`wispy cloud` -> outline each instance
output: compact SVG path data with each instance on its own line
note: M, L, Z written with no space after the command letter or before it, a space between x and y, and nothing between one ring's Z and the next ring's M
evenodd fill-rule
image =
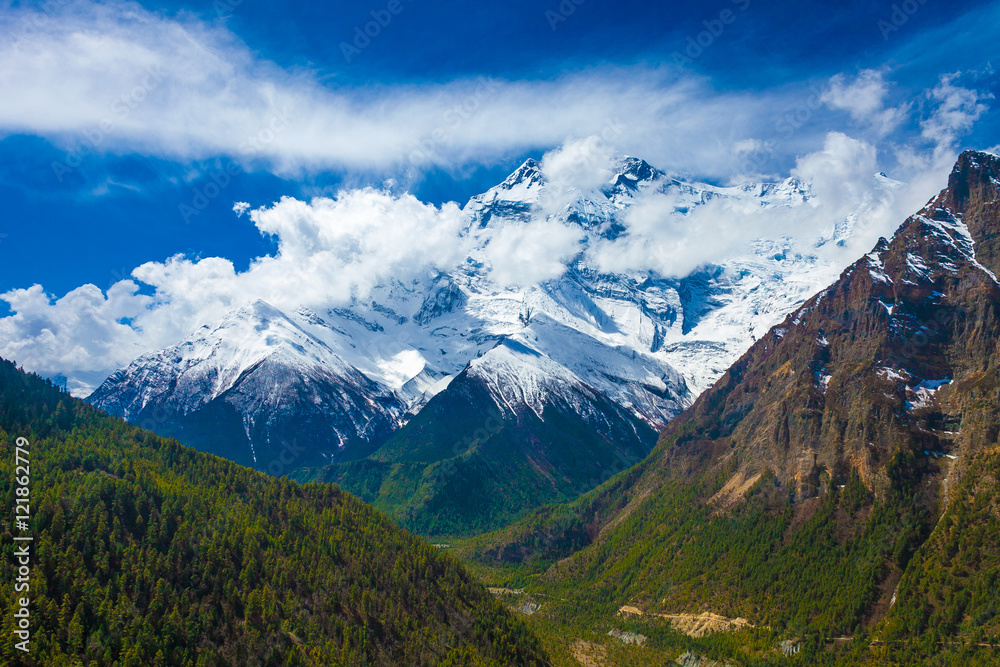
M0 133L19 132L43 136L66 152L53 168L57 176L93 155L137 153L185 162L224 156L286 176L330 168L391 172L416 179L427 168L492 163L511 155L557 146L569 139L605 134L613 126L618 151L643 155L665 167L723 179L731 174L733 141L769 132L776 110L790 107L799 91L715 91L708 82L672 66L608 66L572 71L554 79L513 81L483 77L420 85L345 86L307 69L286 69L260 58L222 24L209 24L188 16L169 17L126 2L98 3L76 0L51 13L25 8L0 9L0 58Z
M944 148L954 146L958 139L970 130L972 126L988 108L986 102L993 98L992 94L957 85L961 73L952 73L941 76L939 84L927 93L935 108L931 114L920 123L922 136L931 141L937 146Z
M835 75L821 97L822 101L832 108L846 110L855 122L871 128L881 137L890 134L905 120L909 109L909 103L893 107L885 105L889 92L884 70L862 70L852 81L842 74Z
M840 133L829 133L822 149L801 157L790 174L808 186L813 199L791 207L761 208L758 202L744 199L713 199L689 212L671 195L658 195L639 200L624 216L627 233L619 239L598 244L590 251L592 261L605 271L653 271L662 275L682 277L703 266L745 254L750 243L757 240L788 241L802 254L821 254L834 263L846 263L902 221L896 206L897 195L877 178L876 150L871 144ZM857 212L862 212L848 246L820 245L836 225Z

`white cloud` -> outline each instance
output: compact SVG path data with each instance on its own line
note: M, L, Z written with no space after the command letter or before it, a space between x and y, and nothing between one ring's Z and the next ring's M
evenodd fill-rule
M679 74L672 66L604 67L568 73L553 80L468 79L436 84L351 86L338 83L337 74L285 69L262 59L221 24L207 24L184 15L171 18L125 2L70 1L51 15L25 8L0 8L0 133L23 132L45 137L67 152L62 162L70 169L88 154L144 153L187 162L229 155L247 167L264 168L289 177L307 170L340 168L416 178L428 167L456 168L471 163L490 163L532 150L553 148L571 137L602 135L622 153L640 154L664 167L718 176L728 175L733 136L753 136L771 127L774 109L787 107L796 92L715 92L705 80ZM28 35L17 26L44 17Z
M739 155L750 154L769 150L773 149L773 144L757 139L750 138L738 141L733 144L733 151Z
M0 295L16 314L0 319L0 354L38 372L108 371L125 365L141 353L174 344L202 324L213 322L234 308L259 297L288 310L304 305L333 305L364 296L372 286L392 278L406 283L440 268L451 268L463 257L467 247L458 239L467 221L455 203L438 208L421 202L411 195L395 196L369 188L342 193L337 199L317 198L308 203L288 198L249 214L261 232L277 237L278 253L256 259L245 272L237 272L229 259L211 257L195 260L180 256L145 264L132 271L133 278L116 282L105 295L94 285L82 286L55 300L38 285ZM149 294L139 294L137 281L147 285Z
M703 263L710 253L714 257L715 251L706 254L703 234L711 233L710 225L701 225L696 229L692 220L676 212L677 200L672 196L656 194L636 202L626 213L624 222L629 232L615 241L598 242L589 252L589 259L604 272L656 271L668 275L686 275ZM724 237L715 237L714 246L720 241L726 243ZM719 247L717 252L724 254L728 248Z
M956 84L962 73L952 73L941 76L937 85L925 94L929 108L920 123L921 136L930 146L911 143L895 147L894 155L901 171L906 174L907 186L901 192L896 205L897 210L911 213L917 210L942 187L958 156L960 140L987 109L987 101L993 98L992 94Z
M887 188L877 177L877 152L873 145L837 132L827 134L823 149L800 157L791 175L807 183L814 197L807 202L793 207L761 209L754 201L715 199L686 213L677 211L677 202L672 196L657 195L638 202L624 215L628 233L617 241L600 243L591 248L590 257L602 270L613 271L651 270L667 275L682 277L702 266L744 254L751 242L760 239L775 241L786 239L802 254L820 254L835 262L847 263L868 250L881 235L889 234L914 210L908 188ZM845 245L828 244L816 245L831 237L837 224L842 224L851 214L857 214L852 235Z
M536 220L526 223L514 222L503 225L491 237L484 253L491 265L491 278L500 285L529 286L562 275L566 269L566 262L580 251L580 242L584 235L582 228L563 223L553 218Z
M123 365L148 349L140 333L127 324L127 319L140 315L149 302L147 297L135 294L137 285L127 279L114 285L105 294L94 285L84 285L55 300L39 285L0 294L0 298L8 302L14 314L0 319L0 340L4 341L0 349L4 358L15 360L29 370L50 374L64 369L83 370L105 370Z
M597 136L591 136L586 138L569 141L562 146L545 154L540 165L540 169L546 180L546 187L543 193L543 198L538 202L543 216L559 215L579 197L588 195L608 182L612 175L615 164L616 153L610 145Z
M610 146L596 135L585 138L567 141L564 145L545 154L540 163L540 170L545 180L545 186L533 208L531 218L526 221L514 220L498 221L489 227L475 232L468 248L475 254L481 253L490 266L490 277L499 287L522 287L558 277L566 271L566 262L581 251L581 243L587 233L577 224L567 224L567 211L578 209L574 204L582 198L602 195L595 192L611 178L616 157Z
M832 108L846 110L852 119L858 123L872 128L880 138L892 133L906 118L910 105L904 104L894 107L886 107L886 99L889 93L883 70L862 70L850 83L842 73L832 77L827 88L821 96L821 101Z
M947 183L947 175L957 157L958 141L985 111L990 94L956 85L957 75L945 75L927 95L932 107L920 124L922 140L931 142L930 149L918 140L892 146L897 178L903 182L892 185L874 175L881 169L876 144L835 131L827 132L822 149L800 156L790 174L808 183L815 198L802 207L763 210L717 199L687 215L678 214L670 197L654 197L632 208L625 217L630 233L617 242L600 244L591 250L591 258L606 270L652 270L680 277L699 267L731 256L756 239L790 238L799 252L820 254L835 262L847 263L869 250L879 236L889 236L904 219L918 210ZM834 76L822 99L829 106L846 110L855 121L874 130L873 140L882 139L907 118L909 105L887 106L888 86L881 70L865 70L850 82L842 75ZM736 155L773 155L772 143L753 138L734 141L733 150ZM835 227L849 219L853 227L850 237L840 244L824 243L817 249L815 244L832 238Z
M582 198L602 196L596 191L612 177L617 154L602 138L595 136L567 141L564 145L545 154L539 166L546 183L529 222L507 221L495 228L487 229L477 241L485 245L484 254L491 267L490 277L500 286L527 286L560 276L566 271L566 262L581 251L581 242L587 234L581 226L566 223L566 211L579 208L573 205Z
M549 152L543 157L540 167L550 188L563 193L569 190L586 191L595 189L607 183L612 175L616 153L611 147L599 137L592 136L568 142L559 148Z
M831 132L827 137L822 150L805 156L797 161L796 167L792 171L792 175L809 183L821 202L832 213L846 213L860 201L870 189L872 178L877 170L876 150L874 146L866 142L852 138L840 132Z
M277 236L278 255L257 260L248 272L254 293L277 305L293 302L314 305L344 299L346 295L365 295L375 285L391 278L406 283L436 269L449 269L465 257L465 248L459 237L468 221L456 203L448 203L439 208L421 202L409 194L395 196L369 188L341 193L337 199L319 198L307 203L285 197L272 207L251 212L251 218L262 232Z
M936 106L932 113L920 123L923 138L933 142L941 150L952 149L959 138L970 130L973 124L988 108L984 101L992 98L991 94L960 86L955 84L959 77L959 73L941 75L938 85L928 93L928 97Z

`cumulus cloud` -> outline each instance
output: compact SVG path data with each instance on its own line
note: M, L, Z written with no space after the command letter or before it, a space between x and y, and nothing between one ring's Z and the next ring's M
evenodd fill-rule
M613 172L616 154L613 148L600 137L592 135L583 139L570 141L557 149L546 153L541 162L540 168L547 181L548 190L561 195L570 191L580 191L584 192L598 188L607 183Z
M878 136L882 137L891 133L906 119L909 108L908 103L893 107L886 106L886 99L889 93L883 70L868 69L861 72L850 82L844 74L835 75L821 96L820 100L831 108L846 110L853 120L874 130Z
M86 371L101 371L123 365L148 349L141 336L141 332L129 325L130 318L138 317L149 304L149 298L136 293L137 285L129 279L115 284L104 293L94 285L84 285L55 300L38 285L1 294L0 298L8 303L13 314L0 320L0 338L3 342L0 353L5 358L15 360L29 370L50 374L63 370Z
M366 295L375 284L393 279L407 283L434 269L449 269L464 257L466 250L459 238L467 221L456 203L448 203L439 208L421 202L409 194L396 196L369 188L342 193L337 199L319 198L307 203L286 197L272 207L253 211L250 215L260 231L278 238L278 255L259 259L248 272L254 292L277 304L294 302L312 305L345 299L345 295Z
M473 253L481 252L490 266L490 277L500 287L523 287L559 277L565 272L568 261L580 252L586 233L580 225L567 223L568 213L579 208L576 204L583 199L601 197L598 189L610 180L617 157L611 146L600 137L594 136L571 140L544 155L539 167L545 182L528 220L503 220L476 232L469 247Z
M498 284L506 286L528 286L560 276L566 271L566 262L580 251L579 245L584 235L582 228L564 223L553 218L532 221L527 223L513 222L501 226L491 237L484 252L491 266L491 276Z
M860 202L870 189L870 184L877 169L876 149L873 145L838 132L831 132L827 137L822 150L809 154L798 160L791 174L810 184L812 190L829 211L836 214L845 213Z
M566 270L567 262L582 250L581 244L586 236L585 230L578 224L567 223L568 213L579 209L578 201L589 199L598 200L603 196L597 191L611 179L618 155L602 136L594 135L580 139L574 139L545 154L540 163L540 170L546 183L533 209L531 218L527 221L511 220L485 230L475 240L484 247L484 254L491 267L490 276L500 287L513 286L523 287L561 276Z
M539 213L544 216L559 215L581 197L589 196L608 182L613 173L617 154L611 145L598 136L593 136L568 141L560 147L546 153L541 161L540 169L545 179L546 186L539 203Z
M94 285L84 285L56 300L38 285L1 294L15 314L0 319L0 354L43 373L66 369L104 371L123 366L143 352L174 344L202 324L213 322L247 301L262 298L289 311L300 306L329 306L365 296L374 285L393 279L406 283L435 271L453 267L468 251L460 238L467 220L454 202L438 207L421 202L409 194L397 196L367 188L343 193L336 198L317 198L307 202L285 197L274 205L249 212L259 231L277 238L277 253L255 259L245 272L237 272L229 259L214 257L192 259L180 256L141 265L133 271L132 278L116 282L105 294ZM516 238L501 241L517 248Z
M728 250L728 239L724 236L714 236L713 244L718 250L706 251L703 234L713 233L712 227L718 228L722 218L705 217L697 224L676 210L679 203L675 196L655 194L636 202L626 213L624 223L628 230L627 234L614 241L600 241L588 251L589 260L601 270L608 272L654 271L668 276L687 275L713 257ZM719 241L727 247L718 247Z
M791 174L806 183L816 197L798 212L785 212L790 234L812 244L819 235L820 247L813 251L841 264L852 261L872 247L879 237L890 235L905 217L916 211L912 208L908 184L891 181L878 175L877 150L873 144L833 131L827 137L822 150L805 156L798 161ZM803 235L796 233L799 225L807 232Z

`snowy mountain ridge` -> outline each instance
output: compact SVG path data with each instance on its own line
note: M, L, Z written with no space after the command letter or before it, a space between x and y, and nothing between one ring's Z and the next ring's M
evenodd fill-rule
M184 417L220 400L239 415L252 450L254 424L266 423L279 408L315 422L336 423L321 449L326 460L352 455L345 443L364 440L366 433L382 436L400 426L465 370L489 386L499 409L512 414L527 408L540 417L546 404L556 398L571 404L575 386L592 388L653 427L660 428L714 382L759 336L835 277L843 267L792 252L789 239L755 241L742 255L678 279L647 272L607 273L588 265L584 252L590 243L628 233L625 212L644 197L669 194L681 216L719 197L762 209L799 207L813 198L807 185L796 179L728 187L682 182L635 158L623 158L611 179L598 189L552 193L540 163L529 159L500 184L471 199L463 209L469 220L467 232L479 241L462 268L405 284L394 280L375 287L366 299L335 307L282 312L260 301L236 310L214 327L203 327L176 346L141 357L111 377L90 397L92 403L138 423L154 410ZM492 280L485 250L493 229L522 223L541 214L587 230L579 254L569 262L562 277L521 288L501 288ZM250 382L263 369L287 368L306 388L269 379ZM831 240L850 234L852 220L831 221ZM239 389L253 384L268 396L254 398Z

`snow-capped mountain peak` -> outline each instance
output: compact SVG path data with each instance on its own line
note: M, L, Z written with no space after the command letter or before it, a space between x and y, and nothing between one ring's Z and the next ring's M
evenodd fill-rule
M495 189L510 192L520 187L527 189L536 186L541 186L545 184L545 178L541 169L541 164L535 159L529 158L513 172L500 184Z
M98 405L134 420L165 404L171 414L192 415L222 401L239 415L250 447L261 449L254 428L282 403L298 406L288 419L326 420L327 439L340 444L365 441L363 451L418 412L462 373L485 382L500 411L528 410L541 418L549 401L558 400L563 409L597 404L574 396L604 396L620 410L655 427L662 426L714 382L761 334L832 279L841 268L792 251L786 239L759 240L737 256L678 279L647 271L606 273L586 264L586 245L627 232L626 216L630 207L647 196L668 195L680 216L720 198L751 208L796 207L810 200L809 186L793 178L776 183L724 187L680 181L633 157L622 157L605 184L588 190L566 189L546 179L543 164L529 159L498 185L472 198L464 207L480 256L496 230L544 216L587 229L579 254L568 261L560 278L518 288L498 286L491 278L489 261L478 255L458 269L403 285L391 280L375 287L366 298L322 308L299 308L284 312L260 300L244 305L210 327L204 327L173 347L142 357L111 377L90 399Z
M347 370L345 365L326 344L304 330L281 311L262 300L255 300L226 315L215 327L203 327L177 345L158 354L160 360L170 360L173 368L183 371L181 375L190 381L177 383L174 390L189 407L207 403L231 388L249 370L267 359L280 358L282 363L293 364L304 368L310 365L323 368L330 372L343 372ZM147 358L142 358L129 367L135 367Z

